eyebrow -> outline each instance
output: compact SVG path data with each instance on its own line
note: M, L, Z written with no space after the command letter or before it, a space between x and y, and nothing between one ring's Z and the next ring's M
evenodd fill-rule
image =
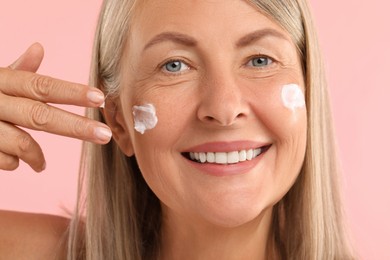
M192 37L185 34L180 33L176 32L164 32L157 35L150 40L145 46L143 50L145 50L144 51L152 46L162 42L169 41L177 43L186 46L193 47L197 45L197 41Z
M237 47L244 47L250 45L255 42L261 39L269 36L279 38L283 40L289 41L289 40L285 35L278 31L270 28L267 28L263 29L257 30L244 36L237 41L236 46Z
M176 32L164 32L159 34L154 37L147 43L143 49L143 51L157 44L164 42L169 41L186 46L191 47L195 47L198 43L196 39L188 35L182 33ZM244 47L249 45L263 38L270 36L278 38L289 41L287 37L283 34L274 29L268 28L257 30L246 35L240 38L236 43L236 47Z

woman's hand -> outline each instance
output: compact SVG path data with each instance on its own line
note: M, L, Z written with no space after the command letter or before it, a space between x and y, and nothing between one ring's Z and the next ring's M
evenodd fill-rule
M46 164L42 150L38 143L25 131L21 127L38 130L89 141L101 144L107 143L111 137L111 132L108 126L81 116L73 114L47 104L48 103L66 104L87 107L99 107L104 101L103 93L98 89L79 84L64 81L40 75L35 73L39 67L43 58L43 47L39 44L33 44L16 62L6 68L0 68L0 169L7 170L13 170L18 167L20 158L38 172L44 170Z

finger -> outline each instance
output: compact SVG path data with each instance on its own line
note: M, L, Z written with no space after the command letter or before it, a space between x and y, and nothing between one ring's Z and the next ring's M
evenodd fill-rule
M32 169L38 172L42 171L46 165L44 156L41 148L37 142L25 131L14 126L4 122L0 122L0 151L3 153L15 158L19 158L31 166Z
M44 131L59 135L71 137L100 144L108 143L112 134L110 128L104 124L57 108L40 102L24 98L14 97L7 96L0 94L0 119L18 126L26 127L31 129Z
M18 157L9 155L2 152L0 152L0 168L1 170L12 171L19 167L19 161Z
M33 43L25 52L25 53L20 56L14 63L7 67L14 70L21 70L25 71L36 72L40 66L44 56L44 50L42 46L38 43Z
M24 97L40 101L47 103L68 104L89 107L98 107L104 102L104 95L99 89L86 86L81 84L73 83L29 72L21 71L16 71L8 69L0 68L0 92L12 96Z

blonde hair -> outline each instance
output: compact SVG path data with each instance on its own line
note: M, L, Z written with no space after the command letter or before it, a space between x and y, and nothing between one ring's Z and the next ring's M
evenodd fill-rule
M301 56L303 70L306 81L306 96L308 116L307 146L304 164L297 180L291 189L274 208L273 218L274 246L274 254L281 259L353 259L345 234L338 180L338 168L335 152L334 137L325 78L317 38L309 9L305 0L287 0L283 1L269 0L247 0L254 6L275 21L290 34ZM70 229L68 249L68 259L83 259L98 260L113 259L120 260L151 259L158 253L161 219L161 209L158 199L149 188L139 171L135 158L125 156L113 140L108 145L102 146L84 143L80 180L79 202ZM120 85L120 68L127 37L131 30L131 19L134 14L135 0L106 0L103 4L96 32L90 80L90 85L99 86L107 95L117 95ZM97 109L87 109L88 117L104 122L104 118ZM86 219L82 218L84 208L86 212Z

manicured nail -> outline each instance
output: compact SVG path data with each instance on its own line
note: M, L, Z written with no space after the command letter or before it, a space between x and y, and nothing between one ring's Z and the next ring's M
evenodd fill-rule
M92 103L101 104L104 100L105 99L103 94L99 92L95 91L89 91L87 94L87 96L88 100L92 102Z
M97 127L94 132L96 137L101 141L103 142L107 142L111 139L112 135L112 133L110 129L103 127Z

